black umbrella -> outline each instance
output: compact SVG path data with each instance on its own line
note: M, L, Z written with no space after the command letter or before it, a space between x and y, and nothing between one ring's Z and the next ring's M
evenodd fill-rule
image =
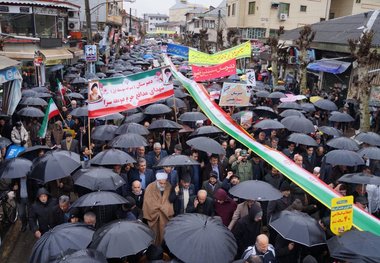
M260 121L253 126L254 128L265 129L282 129L286 127L280 122L276 120L266 119L261 121Z
M209 153L220 154L224 154L226 153L223 147L216 141L210 138L206 137L197 137L186 141L186 144L195 149L203 151Z
M281 91L285 91L286 89L286 87L281 85L277 86L276 87L275 85L274 90Z
M115 136L115 133L118 127L119 126L113 125L99 125L101 126L96 126L94 130L91 135L91 138L95 140L104 141L108 141L112 140Z
M253 111L255 114L261 117L267 117L272 119L277 118L277 115L272 108L265 106L259 106L255 108L254 107Z
M34 179L43 183L46 183L51 181L69 176L73 172L81 166L80 162L73 157L70 157L71 153L64 153L67 151L49 151L41 157L37 158L33 163L32 169L28 177Z
M344 137L339 137L329 140L327 143L327 145L336 149L347 150L353 151L357 151L359 150L359 146L357 142L354 140L350 138Z
M126 133L128 134L123 134L116 137L108 144L112 147L119 148L134 148L148 145L147 141L145 138L138 134L130 133Z
M364 160L362 159L358 153L352 151L344 150L332 150L325 155L325 159L327 163L334 165L340 165L353 166L362 165L364 164Z
M318 127L318 130L328 135L336 137L339 137L343 135L343 132L340 130L333 127L327 126L320 126L322 127Z
M277 91L270 93L268 97L268 98L275 99L285 98L286 96L284 93Z
M318 146L317 142L310 136L302 133L293 133L289 136L288 141L296 143L296 144L300 144L310 146Z
M163 158L160 161L156 166L158 167L173 166L183 166L196 165L200 165L200 163L192 159L188 156L184 155L179 155L175 154L177 155L170 155Z
M75 185L78 185L84 187L93 191L100 190L110 191L114 191L126 183L122 177L114 172L110 169L99 167L94 167L87 169L82 169L76 172L73 176L75 179Z
M205 125L207 126L202 126L198 128L193 132L189 135L194 137L197 136L209 136L216 135L224 132L220 130L220 129L215 126L211 126Z
M71 249L76 250L85 249L90 243L94 232L93 228L87 225L80 223L66 223L57 226L48 232L41 236L34 245L32 251L29 261L29 263L35 263L50 262L56 260L60 256L66 251Z
M135 113L131 115L126 117L124 121L124 123L138 123L144 120L145 118L145 117L144 113L140 112L136 112L138 113Z
M103 253L108 258L120 258L136 254L149 247L152 243L154 239L154 232L146 225L139 221L134 221L118 220L105 225L100 228L95 232L89 248L95 249Z
M0 166L0 178L5 179L13 179L25 177L27 176L31 169L32 163L30 160L23 158L14 158L3 161Z
M74 78L71 82L71 84L88 84L88 80L84 78L80 77L78 77Z
M278 109L287 109L302 110L301 106L299 106L301 105L295 102L284 102L279 104Z
M97 118L99 120L107 121L110 120L120 120L125 118L125 116L119 113L115 113L113 114L112 114L105 116Z
M34 146L26 148L23 152L21 152L18 156L18 157L22 157L27 159L31 161L32 161L36 158L37 158L40 152L42 151L44 152L53 150L51 148L45 145L36 145Z
M148 130L178 130L182 129L182 126L175 122L170 120L164 119L160 119L154 121L149 125Z
M106 258L102 253L92 249L85 249L81 250L75 251L71 253L66 253L55 262L57 263L107 263L107 259Z
M102 151L95 155L90 161L91 165L124 165L127 163L134 163L136 162L133 157L130 156L130 155L123 151L116 149L109 149Z
M26 107L17 112L20 116L29 117L37 118L41 118L45 116L44 111L43 113L40 109L33 107Z
M183 262L216 262L225 263L233 261L234 258L237 251L237 247L235 239L232 233L225 227L220 219L214 218L201 214L182 214L169 221L165 228L164 238L168 247L173 254ZM192 244L190 250L188 244Z
M50 98L53 96L49 93L37 93L37 95L36 96L40 98Z
M355 136L355 139L363 143L366 143L373 146L380 146L380 135L376 133L372 132L362 132Z
M285 210L275 215L271 219L269 225L285 239L291 241L301 244L308 247L316 246L326 244L326 237L324 232L317 221L313 218L307 214L297 211L287 211Z
M303 113L298 110L290 109L286 109L288 110L285 110L279 114L280 116L284 118L286 117L293 116L304 117Z
M180 115L178 119L183 122L195 122L199 120L204 121L208 119L203 113L199 112L186 112L181 115Z
M174 106L177 108L187 108L187 107L186 103L182 100L178 98L174 98L172 97L167 99L166 98L166 102L165 100L166 105L172 108L174 108Z
M77 199L72 205L72 207L90 207L97 206L112 205L123 204L128 203L128 200L116 193L107 191L95 191L97 192L92 192L84 195Z
M316 111L316 110L315 106L311 103L301 103L300 105L303 111L304 110L306 112L312 112Z
M74 109L69 113L73 116L78 117L87 117L88 115L88 110L87 106L84 106L80 107Z
M49 92L49 89L45 87L34 87L36 88L32 88L32 90L38 93L43 92Z
M140 124L136 123L125 123L117 128L115 132L115 134L120 134L133 133L142 135L146 135L150 134L149 130L144 126Z
M311 133L315 132L315 129L313 123L309 120L304 117L293 116L289 116L281 120L281 123L290 131L302 133Z
M340 259L346 262L362 262L375 263L380 262L379 246L380 242L380 236L375 235L370 232L355 230L351 230L344 233L340 236L336 236L328 240L327 239L327 243L331 258Z
M106 76L107 75L101 72L97 72L96 75L100 78L105 78Z
M5 137L0 137L0 148L4 148L7 147L13 143L7 138Z
M259 98L268 98L270 94L268 91L262 90L263 91L259 91L255 93L255 96Z
M49 71L52 72L60 70L64 68L64 65L60 64L56 64L58 65L55 65L49 68Z
M28 89L30 90L26 90L22 91L22 97L36 97L37 93L38 92Z
M376 160L380 160L380 149L376 147L365 147L363 148L357 152L362 158L366 158Z
M282 196L281 192L268 183L263 181L255 180L249 180L240 183L229 190L229 193L233 196L241 198L248 200L267 201L276 200L280 199Z
M162 104L151 104L153 105L149 105L144 111L144 114L149 115L160 115L169 113L173 110L171 108L166 105Z
M174 89L174 95L176 98L180 98L180 99L188 97L189 95L181 90L177 88L178 89Z
M338 109L335 103L329 100L325 99L320 99L313 103L315 106L323 110L330 111L337 111Z
M338 181L341 182L351 183L358 184L367 184L380 185L380 177L372 175L372 174L357 173L353 173L351 174L346 174L339 178Z
M79 93L73 92L69 93L66 95L70 98L79 99L81 100L85 99L83 95Z
M253 118L257 114L252 111L240 111L231 115L231 118L237 122L240 122L242 116L247 113L250 114L252 113ZM274 113L273 111L272 113Z
M26 97L25 99L21 100L19 104L29 106L47 106L47 102L44 100L38 97Z
M336 122L353 122L354 120L354 118L350 115L346 113L342 112L335 111L331 112L331 116L329 117L329 121Z

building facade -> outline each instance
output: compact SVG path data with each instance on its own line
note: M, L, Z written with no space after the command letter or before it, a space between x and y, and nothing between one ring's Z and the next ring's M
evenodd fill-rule
M169 8L169 21L172 22L185 22L185 14L194 9L202 9L203 12L209 10L202 5L193 3L190 3L186 0L176 0L176 4Z
M169 16L162 14L156 13L158 14L144 14L144 21L147 33L155 33L157 24L161 24L169 21Z

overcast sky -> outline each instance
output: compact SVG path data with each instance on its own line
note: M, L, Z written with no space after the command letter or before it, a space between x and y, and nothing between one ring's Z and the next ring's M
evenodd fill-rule
M136 14L142 18L142 14L147 13L161 13L168 14L169 12L169 8L174 5L176 1L174 0L135 0L135 2L133 3L124 2L124 8L125 8L127 12L129 12L129 8L132 8L132 15L136 15ZM216 7L217 6L223 1L221 0L191 0L190 3L194 3L199 4L206 6L207 6L211 5Z

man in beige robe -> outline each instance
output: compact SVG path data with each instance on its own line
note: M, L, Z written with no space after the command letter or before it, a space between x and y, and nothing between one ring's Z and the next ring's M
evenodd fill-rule
M154 232L156 236L155 243L157 245L161 245L162 241L163 241L164 229L168 221L174 216L173 201L170 197L171 190L171 186L167 179L167 174L159 172L155 175L157 180L148 185L145 190L143 205L143 216L147 221L149 226Z

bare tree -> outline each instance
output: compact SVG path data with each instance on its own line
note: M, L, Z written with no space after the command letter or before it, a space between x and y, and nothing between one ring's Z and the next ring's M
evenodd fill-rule
M230 28L227 33L227 41L230 47L232 47L238 45L240 38L240 33L238 29L236 28Z
M207 42L208 38L207 28L205 29L200 29L199 32L199 45L200 51L207 53L208 53L208 46Z
M365 31L359 39L355 40L351 39L348 42L350 50L352 57L356 60L357 66L357 72L354 78L354 82L352 86L351 84L348 92L348 96L357 98L360 105L360 112L361 116L360 121L360 127L361 131L366 132L370 130L370 120L369 103L371 88L371 82L377 76L374 74L370 74L369 71L371 65L379 60L380 56L375 49L371 50L374 33L373 31Z
M279 44L279 39L280 35L284 33L284 26L280 26L278 31L277 31L275 35L268 38L268 45L270 46L271 50L271 60L272 72L273 82L273 86L276 86L278 82L278 74L279 50L280 49L282 48L283 44Z
M314 39L316 32L312 30L311 26L309 25L305 25L301 30L299 33L299 37L295 42L296 46L299 51L298 59L299 63L298 77L300 89L300 93L303 94L307 94L308 90L307 83L307 65L308 65L310 61L308 59L307 55L307 51L310 47L312 42Z
M223 50L224 45L223 34L223 29L219 29L217 32L217 51Z

